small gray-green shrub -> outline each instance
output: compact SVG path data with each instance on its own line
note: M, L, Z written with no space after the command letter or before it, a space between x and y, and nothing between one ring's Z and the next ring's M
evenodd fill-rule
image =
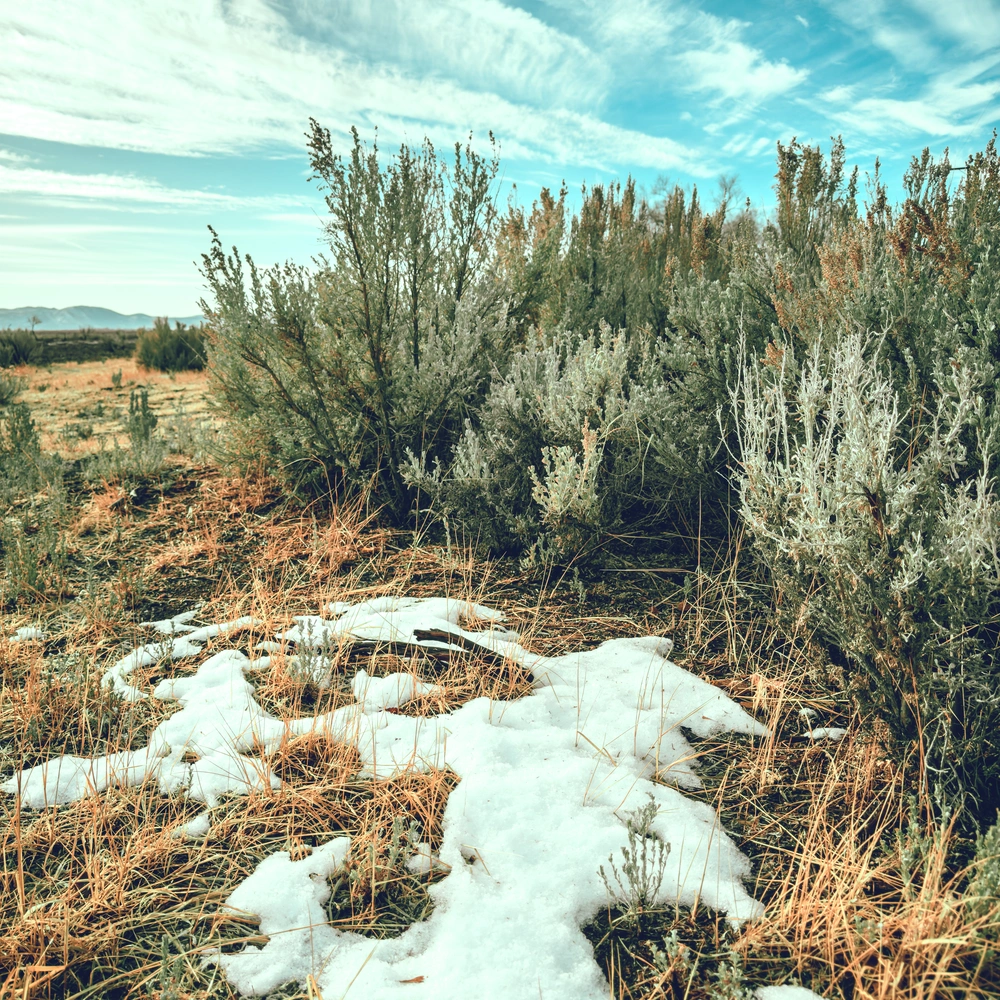
M24 403L13 403L0 410L0 501L8 501L18 494L23 494L35 489L43 477L43 467L46 463L42 455L39 436L28 405Z
M47 591L60 589L64 580L67 563L66 536L60 529L57 517L51 516L54 512L49 511L38 519L38 527L30 532L22 519L11 516L5 518L0 526L0 552L2 556L3 577L0 581L0 594L3 603L16 601L22 596L37 597Z
M26 384L26 380L19 376L0 371L0 407L4 407L8 406L15 401L17 397L24 389Z
M601 865L598 872L611 900L623 908L626 922L635 923L644 912L656 907L670 851L670 844L661 840L651 827L660 808L651 795L650 801L644 806L630 813L626 822L628 844L621 848L622 866L620 872L612 854L609 858L611 877Z
M100 450L87 458L82 473L84 480L89 483L113 482L124 483L157 475L163 468L169 446L162 436L155 433L158 422L158 418L149 405L148 390L144 389L130 391L129 411L124 421L124 428L128 441L128 447L123 447L115 436L109 445L106 439L100 438Z
M983 833L977 835L974 859L970 869L970 877L963 896L963 903L967 911L975 918L987 918L996 943L996 935L1000 928L1000 818Z

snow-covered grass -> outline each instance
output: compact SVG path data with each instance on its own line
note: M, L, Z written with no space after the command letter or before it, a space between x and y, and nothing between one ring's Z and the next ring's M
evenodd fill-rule
M180 794L209 808L170 832L174 837L210 836L212 811L224 796L281 789L278 775L246 752L259 745L265 757L293 737L315 733L358 750L359 775L385 780L413 770L453 770L460 780L444 812L439 857L447 874L430 890L436 913L396 938L371 948L368 938L327 927L322 911L353 847L349 836L336 836L295 862L286 851L270 856L231 894L225 906L258 917L269 943L219 958L231 983L244 995L263 995L287 982L314 980L325 991L352 979L365 997L396 996L402 982L425 984L409 993L445 998L526 995L534 985L564 996L600 998L604 980L580 927L608 900L598 861L622 847L626 817L648 797L655 806L643 834L667 846L656 894L643 901L648 908L704 903L739 925L763 912L741 884L751 869L706 804L690 801L673 786L700 787L682 726L703 738L725 729L765 737L769 732L721 692L666 660L673 643L657 637L612 640L588 652L548 658L525 650L494 609L447 599L382 598L353 605L334 604L331 619L305 615L277 637L302 648L324 649L313 666L328 684L338 653L355 640L455 653L488 652L529 672L537 691L515 702L474 699L448 715L408 716L392 712L436 687L403 672L376 678L359 669L351 682L355 702L326 714L281 720L262 710L245 675L270 668L270 656L252 662L240 650L221 650L206 658L192 677L162 680L152 697L179 701L182 708L155 728L144 747L95 758L65 755L17 772L0 789L18 797L20 809L43 809L156 777L163 795ZM148 697L128 681L136 668L201 653L200 643L264 623L250 616L196 629L182 616L152 624L167 640L145 645L108 667L102 682L128 701ZM460 626L467 613L494 626L474 633ZM400 849L408 862L416 841Z
M275 987L274 997L490 996L702 998L797 982L829 997L989 996L995 979L982 947L999 923L997 908L963 909L954 831L907 817L912 772L891 762L877 732L844 715L820 664L768 627L737 569L697 578L682 598L656 586L629 591L626 605L597 581L589 604L459 551L422 547L363 526L359 509L319 520L289 507L261 516L270 501L257 486L208 479L199 506L187 495L150 518L86 508L78 544L141 553L134 571L117 570L70 605L26 605L9 618L0 641L0 771L4 876L0 886L0 995L216 998ZM629 846L663 869L661 882L625 874ZM208 571L219 582L181 601L187 573ZM187 525L150 545L153 525ZM149 598L158 577L168 574L160 599Z

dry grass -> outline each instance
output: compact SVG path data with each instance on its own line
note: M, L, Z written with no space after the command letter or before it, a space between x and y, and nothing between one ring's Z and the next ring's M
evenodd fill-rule
M66 525L71 554L64 599L27 598L6 617L4 634L23 624L43 624L50 636L45 644L0 642L0 770L4 775L63 753L94 755L144 745L150 731L177 707L154 699L125 705L102 690L98 681L106 664L146 638L136 624L201 602L200 621L255 615L265 623L224 642L247 650L301 613L317 612L332 600L356 601L380 595L449 596L501 607L528 647L554 656L616 637L651 633L674 636L676 662L719 685L773 730L768 740L731 737L695 743L705 797L754 864L756 895L766 903L766 916L735 935L705 909L648 913L636 931L606 911L588 928L614 997L720 997L716 974L729 963L742 964L749 985L798 978L826 997L974 997L1000 994L996 964L983 943L997 938L999 905L974 914L961 903L969 846L921 800L917 826L910 827L908 796L916 789L912 760L851 714L837 676L803 637L778 635L768 623L766 593L741 571L740 540L698 561L715 569L692 577L687 590L671 575L623 574L589 580L582 602L557 578L540 583L508 563L477 559L468 549L435 547L381 528L361 503L301 506L265 475L231 476L181 461L170 483L139 503L114 484L70 496ZM227 800L212 812L210 834L201 841L175 839L171 832L200 810L196 803L164 797L149 783L41 812L20 811L11 796L0 796L0 997L230 997L230 988L199 960L206 950L256 939L254 924L220 912L220 903L262 859L278 849L298 855L340 832L353 837L348 874L334 890L328 913L335 925L378 936L396 934L431 910L426 881L404 870L397 845L412 822L436 848L445 804L458 779L448 771L409 772L387 782L359 778L355 750L314 733L290 739L260 760L282 779L281 789ZM329 689L305 683L278 653L268 671L252 675L259 703L280 718L304 718L345 704L355 670L409 672L441 689L401 711L440 715L480 696L503 702L529 693L529 677L515 665L473 657L351 645L339 649ZM849 725L852 736L840 744L812 744L798 713L805 706L820 713L820 724ZM181 661L136 672L141 688L195 668Z

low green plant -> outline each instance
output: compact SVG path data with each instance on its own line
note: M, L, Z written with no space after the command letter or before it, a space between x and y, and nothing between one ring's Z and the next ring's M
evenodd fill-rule
M133 389L130 393L128 416L126 420L126 430L133 448L137 450L147 446L150 442L158 422L158 418L149 406L148 391L144 388L137 391Z
M8 406L15 401L17 397L24 389L26 385L26 380L19 376L0 371L0 408Z
M205 364L205 349L203 331L199 328L189 327L178 321L172 329L167 318L157 317L152 330L140 330L136 341L135 358L144 368L170 372L202 369ZM115 389L120 385L120 372L117 385L111 377Z
M963 895L963 905L973 919L987 920L988 930L993 932L995 942L997 932L1000 928L1000 818L976 837L974 858L970 868L970 877Z
M719 962L714 972L713 981L707 985L707 994L710 1000L750 1000L756 993L746 984L744 967L742 957L734 950L730 950L726 956Z
M116 390L120 389L122 384L122 370L120 369L113 373L111 377L112 388Z
M660 808L650 794L650 801L644 806L630 813L626 822L628 844L621 848L622 866L620 872L615 863L613 854L609 856L610 879L603 865L598 870L610 899L623 908L625 923L637 924L642 914L656 907L670 851L670 844L662 841L651 827Z
M59 591L64 583L67 561L66 535L60 530L58 512L48 509L38 520L37 529L30 531L22 518L8 516L0 525L0 550L2 554L3 575L0 587L4 603L14 602L23 597L36 598L48 591Z
M124 483L141 480L158 474L163 468L168 451L168 444L162 436L155 433L159 418L149 405L148 389L130 390L129 411L123 423L129 446L123 448L116 435L109 443L106 437L99 438L100 449L87 459L83 469L83 479L90 484L104 482Z
M42 478L44 462L38 433L29 406L25 403L12 403L0 412L0 498L9 499L16 495L28 492L35 488Z

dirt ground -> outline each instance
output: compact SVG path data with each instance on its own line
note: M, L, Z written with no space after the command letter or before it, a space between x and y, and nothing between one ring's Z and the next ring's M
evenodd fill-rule
M210 388L208 375L203 371L189 371L171 374L143 369L133 359L109 358L98 361L56 364L46 367L25 366L15 370L29 383L19 398L30 407L45 450L57 451L69 461L97 451L106 442L123 433L123 419L128 416L130 393L146 389L150 407L157 416L163 429L179 421L216 426L218 422L209 409ZM112 378L121 375L119 387L115 387Z

